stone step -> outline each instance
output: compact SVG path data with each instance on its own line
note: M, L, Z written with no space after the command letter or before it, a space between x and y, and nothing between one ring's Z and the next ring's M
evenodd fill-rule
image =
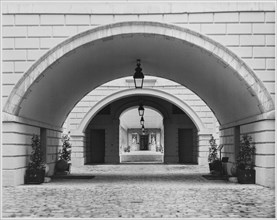
M163 154L159 153L155 154L151 153L147 154L144 153L144 154L139 153L135 154L130 154L126 153L128 154L122 154L121 157L121 162L142 162L140 163L147 162L158 162L162 163L163 161Z

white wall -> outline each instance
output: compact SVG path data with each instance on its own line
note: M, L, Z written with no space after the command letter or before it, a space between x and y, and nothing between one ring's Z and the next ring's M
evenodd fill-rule
M275 16L274 5L269 3L250 3L246 4L232 3L219 3L193 4L184 3L182 4L160 3L144 4L146 3L130 4L127 1L124 5L117 3L93 4L85 4L83 9L81 3L76 4L70 3L66 4L47 3L49 4L31 3L11 3L5 2L2 9L3 17L2 24L3 68L3 104L14 86L30 66L51 48L69 37L81 32L104 24L123 21L134 20L145 20L171 23L194 30L207 35L233 51L239 56L255 71L257 75L265 84L272 96L275 96L274 86L275 54Z
M3 140L2 149L2 163L3 165L2 170L3 182L3 186L24 184L24 178L25 172L29 162L29 158L32 151L32 137L34 134L39 135L41 140L41 131L40 127L16 122L4 122L3 125L2 142ZM61 147L61 132L57 130L50 129L46 129L46 146L42 146L45 153L45 161L43 161L49 165L49 175L53 175L54 171L55 162L57 161L59 148Z

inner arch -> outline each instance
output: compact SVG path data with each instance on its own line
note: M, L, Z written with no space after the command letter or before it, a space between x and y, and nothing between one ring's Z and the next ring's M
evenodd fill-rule
M206 133L209 131L208 130L203 123L195 111L194 111L185 103L181 100L174 96L166 92L148 88L145 88L141 90L135 89L128 89L121 91L115 93L111 95L106 97L102 100L98 102L90 109L82 120L76 132L76 133L80 133L84 132L90 121L99 111L109 104L117 100L128 97L135 96L147 96L159 98L159 99L164 100L177 106L183 111L187 114L194 123L200 133ZM163 111L163 117L167 117L167 113ZM120 110L118 114L118 118L121 113ZM132 103L128 103L128 105L132 105Z

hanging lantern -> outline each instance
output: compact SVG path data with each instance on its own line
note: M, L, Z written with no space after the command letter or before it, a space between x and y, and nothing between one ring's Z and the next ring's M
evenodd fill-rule
M139 116L143 116L144 114L144 108L142 104L141 103L138 109Z
M145 128L143 124L142 126L142 132L144 135L145 132Z
M137 62L137 66L135 70L134 77L133 75L134 80L135 88L141 88L143 87L144 75L142 72L142 68L140 66L140 61L138 58Z
M140 122L141 125L144 125L144 119L142 115Z

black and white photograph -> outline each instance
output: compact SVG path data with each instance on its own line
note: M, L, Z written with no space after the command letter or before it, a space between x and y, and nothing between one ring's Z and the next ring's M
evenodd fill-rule
M275 170L275 107L276 1L261 1L163 0L85 0L81 1L51 0L1 0L1 7L1 170L1 219L244 219L276 219L275 196L276 175Z

